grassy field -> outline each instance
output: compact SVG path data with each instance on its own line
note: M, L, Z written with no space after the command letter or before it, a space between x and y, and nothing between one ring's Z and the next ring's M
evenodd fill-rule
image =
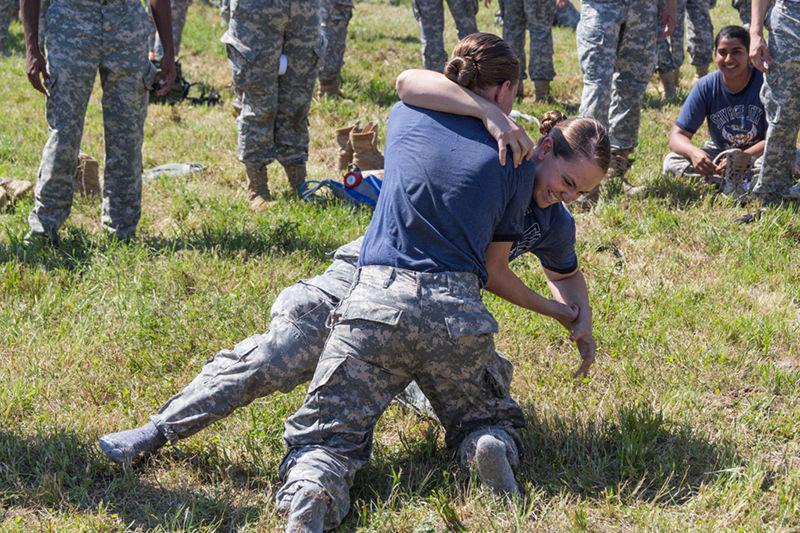
M495 499L462 474L446 454L440 429L394 406L379 424L373 463L356 477L353 508L343 531L459 531L800 530L800 219L797 206L775 210L750 227L731 222L742 210L723 198L659 175L668 131L679 107L662 101L654 83L648 90L632 181L649 186L644 199L606 198L593 212L577 214L579 255L589 284L600 353L591 379L578 382L570 376L579 359L558 325L487 295L486 302L501 324L498 345L516 364L513 392L528 414L527 454L518 477L527 490L524 500L511 504ZM362 233L371 213L334 204L306 205L286 197L265 215L248 211L242 167L235 158L236 129L230 107L181 107L151 107L146 126L145 167L172 162L201 161L208 170L195 176L146 182L139 240L127 246L106 242L99 230L99 200L78 197L58 247L30 253L21 246L31 199L0 215L0 531L215 530L278 531L283 523L272 503L282 449L282 421L301 404L304 388L263 399L137 467L121 469L106 462L94 443L100 435L139 424L193 377L210 354L267 327L271 303L281 288L324 269L325 252ZM418 31L407 0L395 5L374 1L357 3L350 27L344 78L345 101L315 101L312 106L310 172L313 178L335 177L336 148L332 130L357 119L378 121L383 132L390 105L395 101L394 78L404 68L419 65ZM20 25L12 25L14 56L0 59L0 175L33 181L47 132L42 97L26 83ZM189 11L182 61L188 79L226 88L230 79L216 9L197 2ZM555 96L560 109L575 113L581 86L573 32L557 28ZM87 115L83 150L102 160L102 124L98 83ZM540 291L548 291L534 257L514 262L516 272ZM729 3L721 0L713 15L716 26L736 20ZM497 32L492 9L480 9L480 29ZM538 115L550 108L527 98L519 109ZM288 190L277 164L270 172L279 191ZM452 19L447 19L447 47L456 43ZM682 91L685 96L693 74L686 64Z

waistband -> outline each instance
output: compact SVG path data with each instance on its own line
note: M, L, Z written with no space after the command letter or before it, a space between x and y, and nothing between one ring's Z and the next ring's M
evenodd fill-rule
M433 272L422 272L384 265L367 265L360 267L357 271L355 282L364 281L387 288L395 282L403 282L422 287L446 286L452 290L462 293L480 293L481 285L479 277L475 273L459 271Z

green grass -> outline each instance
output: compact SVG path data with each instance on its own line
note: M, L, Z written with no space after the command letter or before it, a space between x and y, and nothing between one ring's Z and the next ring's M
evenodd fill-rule
M661 102L655 83L649 87L632 181L648 185L645 199L605 198L593 213L578 214L578 248L594 308L599 356L591 379L578 382L570 377L579 359L558 325L487 295L487 303L502 325L496 343L516 363L513 391L528 415L527 450L519 476L527 496L512 506L495 499L459 471L444 449L441 430L393 406L379 424L373 463L356 477L353 508L343 531L431 531L800 530L800 218L797 206L775 210L751 226L736 226L731 219L743 211L721 197L660 174L667 133L679 107ZM272 503L282 453L282 421L300 405L304 388L266 398L140 465L124 470L106 463L94 443L100 434L139 424L193 377L210 354L268 326L270 305L281 288L322 270L328 261L324 252L362 233L371 213L336 204L308 205L284 198L269 213L254 215L247 208L242 167L235 158L236 128L230 108L151 107L146 126L145 166L198 160L208 168L197 176L151 181L144 186L144 212L137 242L127 246L107 242L100 233L98 199L78 197L57 248L29 252L21 246L31 199L0 215L0 531L213 530L279 531L283 523ZM350 28L343 89L349 100L313 102L311 117L311 178L334 177L336 152L333 130L356 120L375 120L384 129L396 74L420 63L417 28L408 2L358 2ZM17 54L0 60L0 175L34 181L46 133L43 99L26 84L20 25L13 23L11 43ZM216 85L229 101L229 76L216 9L199 2L190 8L182 59L188 79ZM581 86L572 31L555 29L558 77L552 85L560 110L576 110ZM89 108L82 148L102 161L103 139L98 85ZM535 257L516 261L514 269L538 290L547 291ZM735 20L735 12L723 2L712 13L717 27ZM479 11L480 28L493 31L493 8ZM520 109L538 115L550 107L527 99ZM276 167L270 173L279 192L289 189ZM685 65L681 93L687 94L693 72ZM452 20L447 19L447 47L456 41Z

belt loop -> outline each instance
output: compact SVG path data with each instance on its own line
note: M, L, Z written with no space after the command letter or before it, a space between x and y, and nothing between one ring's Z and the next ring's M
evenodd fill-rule
M393 283L396 278L397 272L396 268L392 268L390 273L389 275L385 280L383 284L383 288L386 289Z

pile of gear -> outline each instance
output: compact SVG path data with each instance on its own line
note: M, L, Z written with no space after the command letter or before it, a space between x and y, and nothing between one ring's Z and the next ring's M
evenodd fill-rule
M220 94L215 88L202 83L189 83L182 74L182 70L180 62L176 61L175 65L176 71L176 76L175 81L170 90L165 96L158 96L156 93L158 89L158 81L150 88L149 97L149 103L175 105L185 100L192 105L222 105L222 100ZM156 60L151 60L156 69L156 80L160 79L161 71L160 61Z

